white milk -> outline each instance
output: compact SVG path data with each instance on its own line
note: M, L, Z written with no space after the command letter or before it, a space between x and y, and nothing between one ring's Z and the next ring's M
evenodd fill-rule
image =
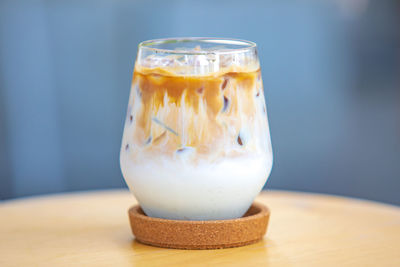
M129 155L122 150L120 160L123 175L130 189L138 200L147 216L170 219L195 220L211 220L230 219L240 217L246 212L265 183L270 173L272 166L272 156L266 154L225 158L218 162L213 163L201 162L197 164L190 163L182 159L149 159L136 163L129 160Z

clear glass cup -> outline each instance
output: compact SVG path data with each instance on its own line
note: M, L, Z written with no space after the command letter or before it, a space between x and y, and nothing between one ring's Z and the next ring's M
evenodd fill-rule
M272 150L259 62L255 43L241 40L214 38L179 38L146 41L139 43L120 154L120 163L122 172L127 184L148 216L168 219L191 220L209 220L240 218L248 209L268 178L272 167Z

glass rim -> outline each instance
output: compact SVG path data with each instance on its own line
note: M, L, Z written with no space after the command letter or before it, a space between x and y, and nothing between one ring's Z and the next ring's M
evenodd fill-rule
M255 50L257 46L255 42L240 39L228 38L206 37L178 37L176 38L164 38L147 40L142 42L138 44L138 49L143 49L151 51L157 53L176 54L181 55L199 55L222 54L231 54L247 52ZM244 47L207 50L202 50L198 51L194 50L172 49L160 48L156 47L152 47L152 45L156 45L168 43L184 43L187 42L213 43L217 45L225 44L232 45L239 45Z

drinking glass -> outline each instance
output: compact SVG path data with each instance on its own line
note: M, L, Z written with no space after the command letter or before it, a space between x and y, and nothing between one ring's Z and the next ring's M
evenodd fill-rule
M268 178L272 167L272 153L267 115L259 61L255 43L243 40L216 38L173 38L146 41L139 44L137 57L134 70L120 154L120 165L126 183L137 199L146 215L159 218L183 220L216 220L237 218L242 216L248 209Z

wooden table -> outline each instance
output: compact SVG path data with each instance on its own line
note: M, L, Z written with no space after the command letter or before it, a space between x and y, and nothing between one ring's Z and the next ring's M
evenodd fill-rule
M267 235L263 241L246 247L218 250L196 251L165 249L143 245L134 240L130 230L127 214L128 207L136 203L132 195L126 191L109 190L67 194L23 199L0 203L0 266L177 266L193 264L203 265L258 266L400 266L400 208L393 206L353 199L323 195L274 191L263 192L257 199L270 207L272 214Z

